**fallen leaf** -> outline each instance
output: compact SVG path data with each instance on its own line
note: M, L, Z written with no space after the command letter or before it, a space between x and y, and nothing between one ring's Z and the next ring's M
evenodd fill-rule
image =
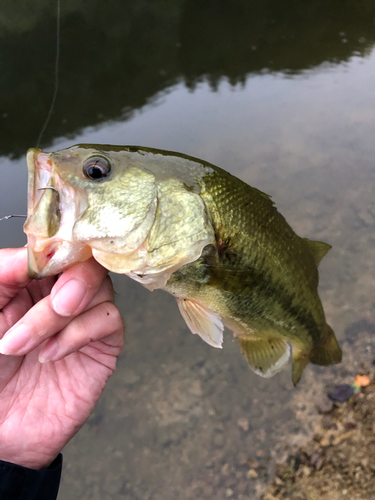
M369 385L371 381L370 380L368 376L364 375L358 375L355 377L354 384L358 387L365 387Z

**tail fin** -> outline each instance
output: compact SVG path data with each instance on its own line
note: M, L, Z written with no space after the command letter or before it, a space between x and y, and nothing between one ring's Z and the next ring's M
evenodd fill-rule
M309 360L314 364L319 365L326 366L334 364L340 363L342 359L342 352L340 347L337 341L334 333L332 329L329 325L326 325L322 343L316 347L311 351Z
M303 371L308 362L318 365L327 366L341 362L342 356L342 352L334 333L330 326L326 324L324 331L323 342L309 352L303 352L295 346L293 346L293 354L292 377L293 384L296 386L300 379Z

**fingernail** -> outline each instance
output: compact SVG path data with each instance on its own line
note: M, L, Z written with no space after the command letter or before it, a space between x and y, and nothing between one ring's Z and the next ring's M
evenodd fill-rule
M12 354L16 354L30 342L32 338L32 333L29 327L25 324L21 324L10 329L7 333L0 341L0 353L8 355Z
M56 313L62 316L69 316L73 315L78 308L82 302L87 292L87 288L83 282L76 280L72 279L65 283L52 298L52 306Z
M40 363L46 363L52 360L52 359L57 353L59 349L59 345L57 340L55 339L51 339L48 344L39 355L38 359Z

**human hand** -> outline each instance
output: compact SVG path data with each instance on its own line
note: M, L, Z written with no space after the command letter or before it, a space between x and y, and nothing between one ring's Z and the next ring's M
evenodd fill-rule
M48 467L65 445L83 425L95 407L108 379L113 373L124 342L124 328L120 314L114 303L114 294L112 284L106 270L93 259L75 265L66 271L58 278L47 278L39 281L30 279L27 274L27 257L25 249L0 249L0 422L0 459L35 469Z

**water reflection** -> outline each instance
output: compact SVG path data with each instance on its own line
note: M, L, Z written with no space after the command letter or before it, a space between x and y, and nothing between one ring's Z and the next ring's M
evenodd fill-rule
M341 2L310 1L308 7L295 0L258 2L254 1L210 2L160 0L156 2L112 2L110 8L98 0L88 3L62 1L60 84L56 108L44 138L45 146L56 137L75 134L84 127L96 125L104 121L130 118L133 111L152 101L155 95L182 79L190 89L205 78L214 90L223 76L233 84L244 82L250 74L277 71L292 75L328 62L334 64L347 60L354 54L364 56L375 41L373 25L375 7L373 1L347 2L344 9ZM53 91L53 72L55 53L55 5L50 2L41 3L40 9L35 13L30 0L26 1L15 16L12 0L3 0L0 9L0 71L0 155L16 157L35 142L48 110Z
M343 8L342 2L326 2L319 0L312 1L307 5L294 0L279 2L272 0L262 2L248 1L225 2L188 0L184 5L180 23L179 38L181 45L179 60L183 76L188 85L192 86L203 78L207 78L215 89L222 76L227 77L232 84L243 82L249 74L271 71L277 71L292 75L318 66L326 62L337 63L348 60L353 54L364 55L375 40L373 17L375 11L374 4L370 2L358 4L348 1L347 8Z

